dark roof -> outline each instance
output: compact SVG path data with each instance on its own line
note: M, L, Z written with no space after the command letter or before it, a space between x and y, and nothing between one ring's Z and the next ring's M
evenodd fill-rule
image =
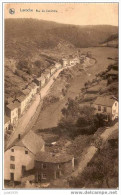
M36 80L41 81L46 78L43 77L45 76L40 76L42 77L36 78Z
M94 102L94 104L106 106L110 107L115 103L113 102L117 101L107 96L103 97L98 97Z
M20 95L22 96L15 98L20 102L21 102L25 99L25 95Z
M4 118L4 124L6 124L9 120L10 122L10 118L9 117L5 115Z
M41 136L39 136L36 134L31 130L22 138L21 138L20 142L19 140L13 145L16 146L23 146L27 148L29 150L34 154L35 154L41 151L42 148L44 144L44 141Z
M30 90L29 89L26 89L22 90L22 92L24 95L28 95L30 92Z
M14 110L15 108L19 108L20 107L20 103L16 101L13 103L13 102L7 105L7 108L11 109L9 110Z
M62 163L67 162L71 160L72 160L73 156L72 155L64 154L66 153L60 154L54 154L47 152L38 152L40 153L36 154L36 158L35 156L36 161L45 162L58 163Z

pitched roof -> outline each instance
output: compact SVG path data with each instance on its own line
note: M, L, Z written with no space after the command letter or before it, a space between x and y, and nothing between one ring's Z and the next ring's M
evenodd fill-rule
M6 124L9 120L10 122L10 118L9 117L5 115L4 118L4 124Z
M41 136L39 136L36 134L31 130L24 136L24 137L19 140L21 141L17 141L14 145L15 146L23 146L27 148L29 150L34 154L35 154L41 151L42 148L44 144L44 141Z
M115 103L113 102L117 101L107 96L103 96L105 97L98 97L94 102L94 104L106 106L110 107Z
M45 79L44 76L40 76L42 77L36 78L36 80L41 81Z
M21 102L25 99L25 95L22 95L16 98L19 102Z
M62 163L67 162L71 160L72 160L73 156L71 155L65 154L67 153L58 154L54 154L47 152L40 152L38 153L37 153L35 158L37 161L44 162L58 163Z
M24 95L28 95L30 92L30 90L29 89L26 89L22 90L22 92Z
M19 107L20 105L20 103L16 101L13 103L13 102L7 105L7 109L8 107L10 110L14 110L14 109Z

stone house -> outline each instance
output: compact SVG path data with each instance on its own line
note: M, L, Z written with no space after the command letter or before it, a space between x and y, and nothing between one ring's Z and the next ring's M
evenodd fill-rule
M45 77L46 81L48 81L49 80L51 76L51 72L50 69L46 69L44 73L43 73Z
M62 60L63 64L63 67L67 67L69 64L69 60L67 58L63 58Z
M61 63L57 63L56 62L55 67L57 70L62 68L62 67Z
M42 74L42 76L33 80L33 82L35 82L37 86L41 89L45 84L45 78Z
M63 175L67 175L71 173L73 171L74 167L74 157L72 155L64 154L66 153L60 154L54 154L46 152L40 152L36 155L35 160L35 181L38 182L48 182L52 180L57 179L63 176Z
M41 137L41 136L36 135L33 131L29 131L22 139L20 135L18 136L18 140L9 148L5 151L4 156L4 180L6 181L10 181L21 182L22 177L24 176L26 172L33 169L34 168L34 164L35 156L37 153L41 151L42 153L44 150L44 145L45 145L43 140Z
M13 102L7 105L5 111L6 109L6 114L9 118L10 116L10 120L11 124L15 125L14 124L18 121L18 118L21 112L20 103L16 101L16 102L13 103Z
M106 120L113 120L111 121L116 120L114 119L118 117L118 101L110 97L106 96L103 97L99 97L93 102L93 106L95 109L95 113L98 114L102 114L106 116Z
M52 75L56 72L56 68L54 67L52 67L50 71L51 71L51 75Z
M4 118L4 131L5 133L8 129L9 131L10 125L10 118L5 115Z
M22 96L17 97L15 100L19 102L21 107L21 115L23 113L26 107L26 96L24 95L20 95Z
M31 96L30 89L26 88L28 89L23 89L22 92L24 94L25 98L25 107L27 107L29 102L30 102L31 98Z

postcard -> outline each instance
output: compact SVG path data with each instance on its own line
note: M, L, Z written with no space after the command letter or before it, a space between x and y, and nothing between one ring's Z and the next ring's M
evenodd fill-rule
M13 192L22 193L22 190L35 190L39 193L53 190L68 190L64 192L74 194L76 189L79 192L87 190L112 190L112 194L117 194L119 187L119 150L118 141L119 135L118 131L119 127L119 70L119 26L118 22L119 2L72 2L24 2L3 2L3 33L4 39L3 43L4 95L3 105L4 109L3 116L4 120L3 129L3 190L14 190Z

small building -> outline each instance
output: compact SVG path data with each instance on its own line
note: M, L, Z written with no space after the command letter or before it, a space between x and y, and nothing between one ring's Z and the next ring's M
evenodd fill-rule
M26 96L24 95L22 95L18 97L17 96L16 101L18 101L20 103L21 107L21 115L23 113L26 107L26 103L25 99L26 101Z
M33 80L33 82L35 82L39 88L42 88L45 84L45 77L43 76L40 77Z
M105 115L107 120L116 120L114 119L118 117L118 101L110 97L106 96L102 97L98 97L93 103L93 105L95 109L96 114L103 114Z
M43 139L32 131L29 131L22 139L20 135L18 136L18 140L9 148L5 151L4 158L4 180L6 181L10 181L21 182L21 178L25 175L26 172L33 169L34 168L34 164L35 156L39 151L44 152L44 144L45 146Z
M56 68L54 67L52 67L50 71L51 73L52 76L56 71Z
M62 68L62 67L61 63L56 63L55 66L56 69L58 70Z
M73 171L74 167L74 157L72 155L64 154L54 154L46 152L40 152L36 155L35 160L35 181L38 182L48 182L52 180L60 178L61 176L70 174Z
M25 100L25 108L27 106L30 101L31 97L30 89L26 88L28 89L23 89L22 92L26 97Z
M5 115L4 118L4 131L5 133L8 129L9 131L10 125L10 118Z
M16 101L13 103L14 102L11 103L6 106L6 115L11 118L10 119L11 124L15 125L14 124L18 121L18 118L21 112L20 103Z
M63 64L62 62L63 66L63 67L67 67L69 64L69 60L67 58L63 58L62 60Z

